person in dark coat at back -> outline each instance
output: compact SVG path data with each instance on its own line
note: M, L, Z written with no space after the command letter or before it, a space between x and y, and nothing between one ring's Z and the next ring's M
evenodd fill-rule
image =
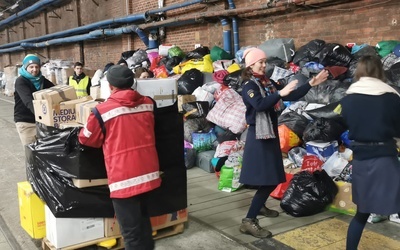
M346 249L350 250L357 249L362 233L370 213L375 213L381 215L390 215L400 212L400 163L397 156L398 155L395 137L400 137L400 94L393 88L385 83L385 75L380 58L373 56L364 56L358 62L355 74L356 82L351 85L347 91L347 95L340 101L341 113L349 128L349 137L352 141L350 146L353 151L352 172L352 198L357 207L357 211L348 227Z
M32 94L37 91L55 86L54 84L42 76L40 69L40 58L33 54L27 54L23 60L23 66L19 70L20 75L15 82L15 88L14 99L15 103L14 108L14 119L16 126L22 145L24 146L36 141L36 128Z
M272 210L265 207L265 203L271 192L276 188L278 184L285 182L285 176L278 134L278 114L284 107L282 100L294 101L300 98L306 94L311 88L325 81L328 77L328 73L325 69L305 84L296 88L298 80L291 81L284 87L272 81L265 76L266 64L266 55L261 49L255 48L250 48L245 51L243 56L246 68L242 71L242 78L244 83L242 91L242 96L246 109L246 121L249 126L245 144L241 174L239 182L245 184L258 187L246 216L242 221L240 228L241 233L249 234L255 237L262 238L270 237L272 233L261 227L258 222L257 215L262 215L268 217L276 217L279 215L278 211Z

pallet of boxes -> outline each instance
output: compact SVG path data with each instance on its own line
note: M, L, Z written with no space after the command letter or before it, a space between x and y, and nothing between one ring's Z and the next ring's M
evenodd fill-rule
M113 207L107 183L107 178L102 149L86 147L79 144L78 135L80 129L86 121L93 107L99 103L90 97L77 99L73 86L58 85L49 89L35 92L34 99L35 118L37 122L38 140L26 147L27 173L29 182L18 183L21 225L29 233L32 238L43 238L42 245L43 249L76 249L91 245L99 245L111 249L120 249L124 247L118 224L115 218ZM175 226L187 220L186 206L171 213L157 214L151 218L154 231L169 227L171 231L176 231Z

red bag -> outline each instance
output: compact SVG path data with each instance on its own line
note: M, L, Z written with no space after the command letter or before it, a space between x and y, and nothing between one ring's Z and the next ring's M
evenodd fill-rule
M167 78L168 76L168 72L165 66L166 65L162 65L158 67L153 70L154 76L156 78Z
M322 170L322 165L324 164L317 156L313 155L307 155L303 157L303 161L301 169L303 171L308 171L312 173L313 172L317 170Z
M287 189L293 177L293 174L287 173L285 173L286 177L286 182L282 183L279 184L276 188L270 195L272 197L276 199L282 199L283 195Z

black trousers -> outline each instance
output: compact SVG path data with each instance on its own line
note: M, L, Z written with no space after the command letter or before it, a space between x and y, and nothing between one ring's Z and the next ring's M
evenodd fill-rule
M154 250L154 241L152 237L152 229L149 216L147 210L146 194L127 198L120 199L114 198L112 200L113 204L116 215L117 220L120 225L121 233L124 239L125 246L125 250Z

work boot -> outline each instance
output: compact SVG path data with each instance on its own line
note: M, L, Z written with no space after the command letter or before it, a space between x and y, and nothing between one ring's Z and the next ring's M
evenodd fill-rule
M243 220L242 218L242 223L240 227L240 231L245 234L249 234L255 237L260 238L267 238L272 236L272 233L269 231L261 227L258 222L258 219L244 218Z
M279 212L275 210L268 209L267 207L263 206L259 212L259 213L257 214L262 215L266 217L275 217L279 216Z

